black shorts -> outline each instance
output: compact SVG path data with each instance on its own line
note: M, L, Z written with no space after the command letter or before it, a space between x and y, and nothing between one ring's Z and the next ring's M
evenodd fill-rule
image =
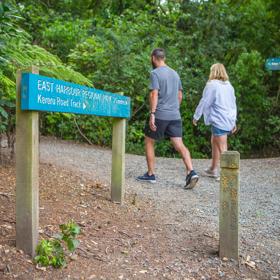
M182 121L181 119L177 120L165 120L155 119L155 124L157 128L156 131L152 131L149 126L149 118L146 123L144 133L145 131L145 136L146 136L155 140L161 140L159 139L178 137L182 137Z

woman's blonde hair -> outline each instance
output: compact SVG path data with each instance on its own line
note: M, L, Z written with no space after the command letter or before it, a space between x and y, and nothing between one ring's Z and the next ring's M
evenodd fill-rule
M229 80L229 78L227 74L226 70L223 64L219 63L218 63L211 65L210 71L209 80L215 80L213 79L225 81Z

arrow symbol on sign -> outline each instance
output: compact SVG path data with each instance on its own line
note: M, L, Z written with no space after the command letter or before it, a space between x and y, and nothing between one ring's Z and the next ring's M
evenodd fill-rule
M87 108L86 107L86 104L84 102L83 104L83 109Z

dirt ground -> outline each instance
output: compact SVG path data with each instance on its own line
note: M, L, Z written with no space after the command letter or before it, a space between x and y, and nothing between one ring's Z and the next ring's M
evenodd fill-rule
M279 260L275 260L275 255L279 255L279 251L269 254L259 246L252 247L244 252L240 258L239 264L232 260L220 260L217 255L218 247L218 234L206 221L201 213L193 217L188 213L180 213L177 219L170 206L170 217L168 206L163 202L160 206L155 199L155 193L151 196L136 192L133 188L128 188L124 206L111 203L108 184L100 180L94 180L94 169L92 176L53 164L43 163L40 168L40 238L48 238L58 231L58 225L73 219L81 226L82 232L78 238L81 243L76 252L78 256L73 260L69 260L67 267L60 269L47 268L46 271L36 268L31 258L15 248L15 174L14 165L0 166L0 279L37 279L101 279L105 280L124 279L166 279L175 280L186 279L279 279ZM251 258L248 253L252 255L254 251L256 256L261 256L262 252L266 252L266 265ZM278 251L279 245L279 235L267 241L274 242L273 248ZM246 248L245 242L241 240L242 248ZM187 222L180 221L182 215ZM150 191L149 186L145 191Z

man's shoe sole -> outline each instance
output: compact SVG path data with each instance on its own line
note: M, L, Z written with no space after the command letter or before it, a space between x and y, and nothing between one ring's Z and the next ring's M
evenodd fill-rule
M189 184L185 186L185 189L193 189L196 185L199 179L199 176L196 175L192 177Z
M135 179L140 182L145 182L152 183L152 184L156 183L156 180L144 180L137 178Z

